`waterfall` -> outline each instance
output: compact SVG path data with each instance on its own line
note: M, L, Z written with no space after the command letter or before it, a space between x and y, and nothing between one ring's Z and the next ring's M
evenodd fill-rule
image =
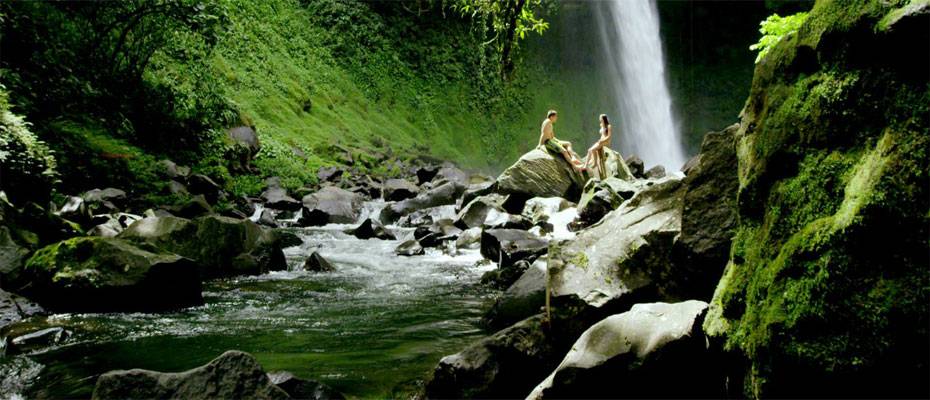
M676 125L672 115L670 94L667 86L663 53L659 30L658 12L654 0L609 0L598 4L597 17L604 54L604 70L607 75L609 89L614 97L619 113L615 115L608 114L620 140L624 155L637 154L646 162L647 166L664 165L668 171L675 171L686 161Z

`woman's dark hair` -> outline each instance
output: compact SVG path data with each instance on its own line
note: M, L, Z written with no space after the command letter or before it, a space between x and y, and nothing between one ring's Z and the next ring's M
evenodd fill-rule
M610 125L608 118L606 114L601 114L599 117L602 122L604 123L605 127Z

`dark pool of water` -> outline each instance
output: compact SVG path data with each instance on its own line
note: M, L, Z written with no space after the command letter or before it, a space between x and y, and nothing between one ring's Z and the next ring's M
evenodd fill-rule
M477 324L491 294L476 281L490 267L475 267L480 257L475 251L464 251L453 257L438 252L407 258L394 256L393 250L400 241L358 240L343 234L338 226L299 231L305 240L304 245L286 250L291 265L299 265L314 249L335 263L339 271L332 273L281 272L256 277L207 282L204 294L206 305L177 312L161 314L59 314L36 321L39 325L65 326L75 333L69 344L25 357L8 358L0 363L0 372L6 375L0 386L6 386L7 397L21 385L26 397L89 397L98 374L114 369L141 368L164 371L179 371L202 365L228 349L237 349L254 354L266 370L288 370L299 376L321 380L351 397L376 398L408 396L442 357L485 335Z

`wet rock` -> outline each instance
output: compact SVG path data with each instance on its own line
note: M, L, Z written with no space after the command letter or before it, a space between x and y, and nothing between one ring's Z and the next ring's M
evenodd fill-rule
M630 311L609 317L592 326L583 333L553 373L535 388L527 399L558 398L685 398L725 398L725 380L707 347L701 326L708 305L702 301L691 300L673 304L663 303L635 304Z
M6 351L8 355L23 354L32 351L60 345L66 342L71 336L72 332L60 327L54 327L7 338Z
M303 269L307 271L316 272L331 272L336 271L336 268L327 260L318 253L319 252L314 251L306 260L303 265Z
M65 201L65 202L56 213L60 217L76 222L83 225L88 223L92 219L92 214L86 205L84 200L82 197L74 196L68 196Z
M543 328L543 316L539 315L524 320L487 338L472 344L460 352L441 359L425 386L426 398L522 398L555 367L558 358L563 349L553 345L552 339Z
M507 197L497 194L490 194L483 196L479 196L463 207L463 208L457 215L455 221L455 225L464 230L469 228L482 227L489 221L498 221L502 218L506 218L506 212L503 208L503 204Z
M6 326L23 320L32 316L42 314L45 312L43 308L37 304L21 296L8 292L0 290L0 329Z
M403 179L387 179L382 186L382 192L385 201L401 201L406 199L415 197L418 193L419 189L415 184Z
M307 195L302 199L303 205L302 215L297 224L303 226L320 226L332 223L346 224L357 222L362 204L362 200L359 195L336 187L327 186L312 194Z
M551 154L540 147L525 154L514 164L505 170L497 179L497 191L503 194L510 194L517 193L525 195L527 199L534 197L561 197L569 199L577 198L583 186L581 178L561 155Z
M380 223L370 218L368 218L357 227L347 232L360 239L369 239L374 238L382 240L396 240L396 237L390 232Z
M666 176L666 171L664 167L665 166L657 165L647 170L644 175L648 179L657 179L662 178Z
M418 210L446 205L450 205L455 204L456 200L462 193L465 187L453 182L448 182L416 195L416 197L391 204L385 207L380 214L380 221L384 224L391 224L398 221L402 217Z
M417 240L407 240L399 245L395 250L395 254L402 256L412 256L426 254L424 249Z
M317 177L320 182L337 182L342 179L344 172L342 169L334 166L328 166L330 167L323 166L318 169L317 173Z
M255 359L249 354L237 351L227 351L206 365L179 373L166 373L139 369L111 371L99 376L92 397L94 399L157 398L214 399L285 399L290 397L286 392L274 384Z
M126 193L122 190L113 188L106 188L104 189L94 189L86 192L81 196L87 208L91 214L102 212L114 212L119 211L127 199Z
M481 238L482 228L470 228L461 232L456 240L456 248L461 249L476 249L480 247L480 242Z
M184 218L194 218L213 214L214 210L204 195L197 195L190 198L182 204L170 208L169 212L174 215Z
M520 272L512 283L506 286L506 290L495 302L482 319L483 323L494 329L501 329L538 313L545 304L546 272L546 261L540 259L530 265L525 261L518 262L512 270L513 273Z
M202 265L204 276L208 278L241 275L256 275L270 271L287 269L286 260L274 232L249 220L242 220L219 216L206 216L191 220L175 217L149 217L135 223L121 233L118 237L137 242L147 243L194 260Z
M671 269L671 246L680 231L683 189L680 180L669 179L648 187L603 218L600 223L580 232L574 240L554 243L549 247L548 264L550 275L550 287L553 304L578 305L582 308L597 309L628 296L632 298L647 293L655 299L676 299L684 289L675 283L684 281Z
M78 237L48 246L38 251L27 261L22 278L23 293L35 299L51 310L58 312L133 311L155 311L168 310L203 304L198 264L189 259L148 246L139 247L127 241L115 238L89 237Z
M264 209L261 213L257 222L260 225L269 227L274 228L278 227L278 224L272 211L268 209Z
M535 235L524 230L510 229L487 229L482 232L481 243L481 254L486 258L499 264L499 268L507 268L522 260L533 262L541 255L546 254L548 247L548 241L540 238Z
M318 400L341 400L345 398L343 395L334 389L320 382L313 380L299 378L286 371L268 372L268 376L271 382L286 392L290 397L295 399Z
M636 155L633 155L628 158L625 161L631 172L634 177L640 179L645 179L645 168L644 161Z

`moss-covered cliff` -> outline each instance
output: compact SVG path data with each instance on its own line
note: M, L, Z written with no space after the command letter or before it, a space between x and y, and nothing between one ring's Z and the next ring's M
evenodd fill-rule
M928 92L930 9L929 1L819 0L798 33L786 36L757 66L749 99L743 111L738 146L740 188L738 196L740 220L726 272L717 289L704 329L724 342L726 348L746 362L746 369L735 372L745 394L752 397L814 396L928 396L928 328L930 201L928 182L930 96Z

